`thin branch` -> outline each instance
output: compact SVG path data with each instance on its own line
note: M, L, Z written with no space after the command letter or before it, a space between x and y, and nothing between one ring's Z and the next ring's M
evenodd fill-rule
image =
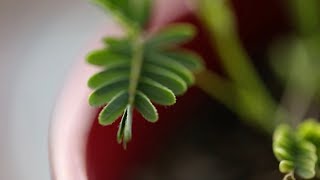
M248 55L241 44L240 40L236 31L236 24L233 12L230 8L229 1L227 0L217 0L213 1L209 0L201 0L199 4L199 14L204 23L212 35L211 41L213 42L219 55L225 70L234 84L236 96L237 109L236 112L241 115L245 115L248 118L252 119L251 123L263 129L265 129L271 132L275 126L274 116L277 108L276 105L277 104L268 91L259 77L258 73L255 70Z
M131 64L130 80L129 85L129 104L132 105L134 104L134 100L140 76L143 63L143 50L144 52L143 46L143 42L141 39L137 38L136 42L133 47L134 47L133 56Z

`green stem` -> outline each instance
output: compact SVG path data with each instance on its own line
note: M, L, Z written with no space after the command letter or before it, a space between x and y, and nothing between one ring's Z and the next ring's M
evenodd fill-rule
M298 125L301 122L309 108L316 94L317 86L316 88L317 81L316 77L317 71L316 66L313 62L313 58L318 56L318 50L314 51L313 49L318 49L318 46L313 47L313 43L310 43L310 39L316 39L320 25L320 4L318 0L287 0L288 5L293 25L295 26L299 37L291 37L293 40L289 46L294 49L286 53L290 54L290 70L286 89L282 100L282 104L290 114L289 123L294 127Z
M289 123L294 127L298 125L302 120L305 116L316 94L317 79L315 76L316 72L318 71L316 66L312 63L312 59L313 55L308 51L308 47L303 40L297 39L291 43L293 47L290 57L290 63L288 64L289 74L285 91L284 95L282 99L283 105L291 115L289 119Z
M221 77L215 73L209 70L205 70L196 74L196 85L209 96L218 101L235 113L246 122L250 125L257 127L261 130L268 133L272 133L273 128L272 124L269 126L266 125L267 120L265 116L261 116L253 115L257 109L252 106L257 106L261 108L265 108L259 104L254 103L258 101L253 97L251 97L252 91L237 86L229 80L225 79ZM247 104L249 100L252 110L244 110L242 106L243 106L246 101ZM277 118L283 118L285 113L279 109L277 113ZM241 98L239 95L241 91ZM263 117L263 119L260 118Z
M143 51L144 53L143 43L142 39L138 38L137 37L134 46L133 44L134 49L133 52L133 56L131 64L130 80L129 85L129 103L132 107L133 106L135 98L136 91L138 84L140 76L143 63Z
M144 42L141 37L139 33L133 33L131 37L134 39L132 58L131 65L129 84L129 88L128 93L129 97L128 101L128 105L125 112L125 116L121 121L121 123L124 123L122 128L122 125L120 125L120 131L118 137L118 142L122 142L125 150L127 146L127 142L131 141L132 133L132 116L135 98L138 85L141 73L142 66L143 64Z
M224 0L202 0L202 4L200 12L204 22L212 33L212 40L219 54L226 71L234 81L236 85L259 91L266 96L269 96L262 83L250 62L251 61L248 55L242 46L236 31L236 27L234 18L232 12L229 8L228 1Z
M225 70L232 80L236 88L234 103L237 109L237 114L244 114L248 119L252 119L249 121L262 129L272 133L275 123L273 119L276 111L276 104L275 102L264 86L257 73L256 73L249 57L242 46L236 31L236 26L233 14L229 6L229 2L226 0L200 0L199 7L199 14L204 23L208 28L212 35L212 40L220 57Z
M200 72L199 72L195 75L196 77L196 84L200 89L208 94L208 95L217 100L227 107L232 110L235 110L234 103L234 96L235 94L234 89L234 85L226 79L225 79L221 77L217 74L209 70L204 70Z

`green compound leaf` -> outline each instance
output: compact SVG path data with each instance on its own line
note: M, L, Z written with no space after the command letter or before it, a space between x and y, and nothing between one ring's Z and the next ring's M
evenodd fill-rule
M127 33L122 37L108 37L103 39L105 48L88 53L87 62L93 65L100 66L102 70L93 75L88 81L88 85L93 91L89 97L89 105L97 107L104 106L98 117L100 125L108 125L113 123L118 117L122 116L117 135L117 139L126 149L126 144L132 139L132 114L135 107L147 121L154 123L160 118L155 107L152 103L168 106L173 105L176 101L175 95L181 95L186 92L188 87L194 83L194 78L193 71L197 71L202 68L202 61L200 57L193 53L187 50L177 48L177 46L192 39L195 34L195 29L192 25L186 24L180 24L172 25L150 36L147 32L142 31L142 27L146 24L149 18L150 10L152 4L152 0L94 0L100 5L111 12L124 26ZM171 47L175 47L174 51Z
M305 179L312 179L315 175L315 168L317 160L316 147L311 143L301 138L287 125L279 125L275 131L273 139L273 150L276 157L280 162L279 166L279 170L283 173L294 173L301 177Z
M104 107L100 113L98 118L101 125L109 125L113 123L117 118L119 118L126 108L128 103L128 94L126 91L122 91L112 98L108 105Z
M195 27L189 24L185 24L181 23L182 24L174 24L170 25L163 29L154 36L147 41L147 47L157 48L160 47L170 47L178 45L185 43L189 41L195 36L196 32Z
M137 91L135 103L135 105L137 109L141 114L144 118L150 122L154 123L155 122L158 120L158 114L156 109L149 99L146 95L139 91Z

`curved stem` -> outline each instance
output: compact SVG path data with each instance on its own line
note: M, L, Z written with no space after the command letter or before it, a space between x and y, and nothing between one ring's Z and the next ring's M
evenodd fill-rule
M306 45L300 40L296 40L293 44L294 48L291 53L293 53L292 56L291 61L289 64L289 76L287 82L286 88L283 95L282 102L283 106L287 108L290 114L290 123L294 128L299 124L307 113L309 108L311 105L314 98L316 94L316 85L317 80L314 76L316 73L317 69L315 65L309 61L312 59L313 55L309 53ZM297 79L297 72L301 72L302 67L309 71L298 75L304 77L304 81L306 83L302 85Z
M293 171L289 173L284 176L283 180L296 180L296 178L294 176L294 172Z
M212 41L215 46L225 70L230 77L233 83L235 93L234 106L236 106L236 112L241 115L245 115L247 118L252 119L250 122L255 125L270 132L272 132L277 122L273 121L277 107L277 104L267 90L258 75L250 61L251 61L248 55L242 46L236 31L236 23L228 0L201 0L199 4L199 14L204 23L212 35Z
M234 85L228 80L221 77L217 74L209 70L204 70L195 74L196 78L196 84L200 89L206 93L211 97L217 100L221 103L226 106L230 109L235 110L234 103Z
M255 93L250 90L238 86L229 80L225 79L221 77L215 73L209 70L205 70L196 74L196 84L198 88L199 88L212 98L218 101L235 113L246 122L250 125L257 127L267 133L272 133L273 129L273 124L269 123L267 114L258 114L261 112L268 112L263 110L266 105L262 104L256 104L257 100L255 96L251 95ZM279 117L283 117L284 113L279 111ZM244 104L248 104L245 107ZM251 109L245 109L250 108Z
M125 150L127 146L127 142L131 141L132 133L132 116L135 98L138 85L141 73L143 62L144 43L141 38L140 40L140 36L141 35L137 34L136 35L132 37L134 38L133 51L131 65L130 73L129 86L128 94L129 96L128 101L128 105L125 111L122 119L120 125L118 133L118 142L123 144Z

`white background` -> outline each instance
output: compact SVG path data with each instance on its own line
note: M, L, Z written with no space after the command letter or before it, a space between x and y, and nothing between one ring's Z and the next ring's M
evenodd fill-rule
M45 180L50 179L49 171L48 152L48 129L50 122L51 113L53 109L56 98L62 86L69 69L76 60L81 60L80 53L87 45L95 34L100 31L108 19L104 13L99 9L85 0L0 0L0 180Z

